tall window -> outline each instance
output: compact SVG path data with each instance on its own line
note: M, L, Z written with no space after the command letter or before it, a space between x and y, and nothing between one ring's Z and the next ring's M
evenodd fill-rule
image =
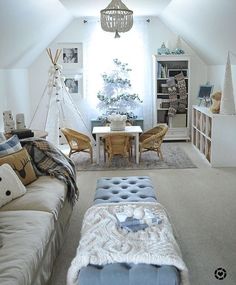
M96 107L98 102L97 98L97 94L103 85L102 75L105 71L107 73L114 68L113 59L117 58L123 62L126 62L132 70L130 73L130 79L132 83L132 91L138 94L144 102L143 107L148 99L146 96L150 81L145 80L150 73L149 69L150 67L147 61L147 56L149 57L147 50L147 42L145 38L146 21L142 20L143 21L134 22L134 26L129 32L121 34L120 38L114 38L113 34L102 31L100 23L96 22L90 23L90 27L87 28L90 35L88 41L84 43L84 67L86 101L90 110L86 109L90 114L85 115L91 118L95 118L101 113ZM142 107L138 115L142 115Z

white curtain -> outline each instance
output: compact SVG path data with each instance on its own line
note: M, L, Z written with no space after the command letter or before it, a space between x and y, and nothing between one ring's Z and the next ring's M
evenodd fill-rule
M133 29L126 33L121 33L121 38L114 38L114 34L105 32L101 29L99 21L95 20L88 21L84 26L87 34L87 41L84 42L84 68L83 72L84 76L84 96L80 103L79 102L81 112L86 121L90 122L91 119L96 119L102 112L97 107L97 92L102 89L103 85L102 74L114 68L113 59L117 58L123 62L128 64L132 70L130 73L130 78L132 86L132 92L137 93L144 102L140 105L140 109L135 111L136 114L144 118L144 125L146 129L152 126L152 104L153 100L152 96L151 59L149 47L149 40L148 27L149 23L144 18L140 18L134 21Z

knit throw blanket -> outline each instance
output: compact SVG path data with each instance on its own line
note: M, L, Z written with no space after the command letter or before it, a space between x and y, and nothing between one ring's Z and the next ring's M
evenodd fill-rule
M44 139L36 138L31 138L22 140L21 139L21 143L28 152L32 159L34 168L38 176L43 175L48 175L53 176L62 181L67 185L67 197L69 202L73 205L78 198L78 189L76 183L76 173L74 164L71 159L70 159L51 143Z
M116 204L112 203L101 204L95 205L88 209L84 218L81 233L81 239L78 247L76 256L73 260L67 274L67 285L76 285L79 272L81 268L90 264L97 265L103 265L111 263L141 263L159 265L172 265L179 269L181 278L181 285L188 285L188 272L185 264L182 259L180 250L174 237L171 226L166 213L162 205L156 202L136 202L134 203L120 203ZM147 227L146 229L135 232L130 232L117 226L117 221L115 213L124 211L126 206L136 208L149 209L163 221L160 224Z

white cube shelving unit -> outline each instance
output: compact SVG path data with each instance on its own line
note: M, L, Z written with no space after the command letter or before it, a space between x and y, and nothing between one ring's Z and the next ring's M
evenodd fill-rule
M193 106L192 113L192 143L208 161L212 167L236 167L236 115L229 115L213 114L208 108L200 106Z

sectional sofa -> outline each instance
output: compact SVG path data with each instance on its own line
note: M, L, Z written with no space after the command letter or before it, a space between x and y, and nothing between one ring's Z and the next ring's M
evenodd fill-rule
M37 180L26 186L27 190L25 194L0 208L0 285L40 285L47 284L53 269L53 264L60 248L61 248L69 222L72 211L72 207L66 198L67 190L66 184L55 178L48 176L40 176Z

